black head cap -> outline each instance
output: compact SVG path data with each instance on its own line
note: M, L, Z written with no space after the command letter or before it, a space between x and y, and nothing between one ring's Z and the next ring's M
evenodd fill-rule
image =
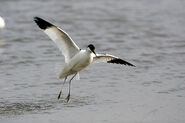
M95 49L94 45L90 44L89 43L88 48L96 55L95 51L94 51Z
M94 51L95 49L95 48L93 44L89 44L88 46L91 51Z

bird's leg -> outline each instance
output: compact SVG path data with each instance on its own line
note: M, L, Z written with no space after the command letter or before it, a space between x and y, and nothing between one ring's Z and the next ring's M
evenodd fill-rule
M66 76L64 80L63 85L64 85L66 81L68 76Z
M68 102L70 98L70 94L71 82L73 78L78 74L76 72L75 75L70 79L69 84L69 92L67 97L66 98L67 102Z
M62 92L62 87L59 93L58 98L59 99L60 99ZM66 81L68 76L66 76L64 80L63 85L64 85Z

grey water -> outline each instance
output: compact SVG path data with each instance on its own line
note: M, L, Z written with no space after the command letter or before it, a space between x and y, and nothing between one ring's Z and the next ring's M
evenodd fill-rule
M184 10L185 1L181 0L65 0L0 0L0 16L4 17L6 24L6 28L0 30L0 123L41 123L105 123L184 123L185 121L185 8ZM64 57L53 42L37 27L33 20L33 16L39 16L51 22L66 31L72 38L80 48L85 48L88 44L92 43L96 46L96 51L102 53L109 53L117 56L137 66L132 67L101 63L91 65L86 69L80 73L81 80L73 80L72 85L71 100L66 104L65 97L67 96L68 84L66 83L63 88L63 99L57 101L57 97L62 85L63 80L58 79L58 75L61 67L64 62Z

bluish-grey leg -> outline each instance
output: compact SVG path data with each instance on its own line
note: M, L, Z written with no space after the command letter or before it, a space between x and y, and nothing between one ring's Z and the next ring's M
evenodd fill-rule
M75 75L70 79L69 84L69 92L67 97L66 98L67 102L68 102L70 98L70 94L71 82L73 79L77 74L76 72Z
M60 99L62 92L62 87L60 93L59 91L58 99ZM63 85L64 85L67 79L67 75L64 80Z

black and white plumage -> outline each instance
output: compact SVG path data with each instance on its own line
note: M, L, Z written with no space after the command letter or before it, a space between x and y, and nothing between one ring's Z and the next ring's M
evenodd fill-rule
M130 63L115 56L107 54L95 54L97 55L93 58L93 62L102 62L112 63L115 64L113 63L118 64L124 65L131 66L135 67L136 66Z
M40 28L44 30L44 31L57 45L62 53L65 57L65 62L69 62L70 59L78 52L79 52L80 49L79 48L75 43L68 35L68 34L61 29L46 21L38 17L35 17L34 19L37 24Z
M50 23L38 17L34 17L34 20L39 27L55 42L64 56L65 58L65 63L64 67L61 72L59 77L61 78L65 78L64 80L64 84L69 75L73 75L69 82L69 93L67 97L67 101L69 100L70 96L70 88L71 80L81 71L89 65L94 62L101 62L114 63L123 65L134 66L134 65L115 56L107 54L96 54L94 45L90 44L88 45L87 49L83 50L81 50L69 36L68 34L61 29ZM62 89L59 94L58 98L59 100L62 91Z

